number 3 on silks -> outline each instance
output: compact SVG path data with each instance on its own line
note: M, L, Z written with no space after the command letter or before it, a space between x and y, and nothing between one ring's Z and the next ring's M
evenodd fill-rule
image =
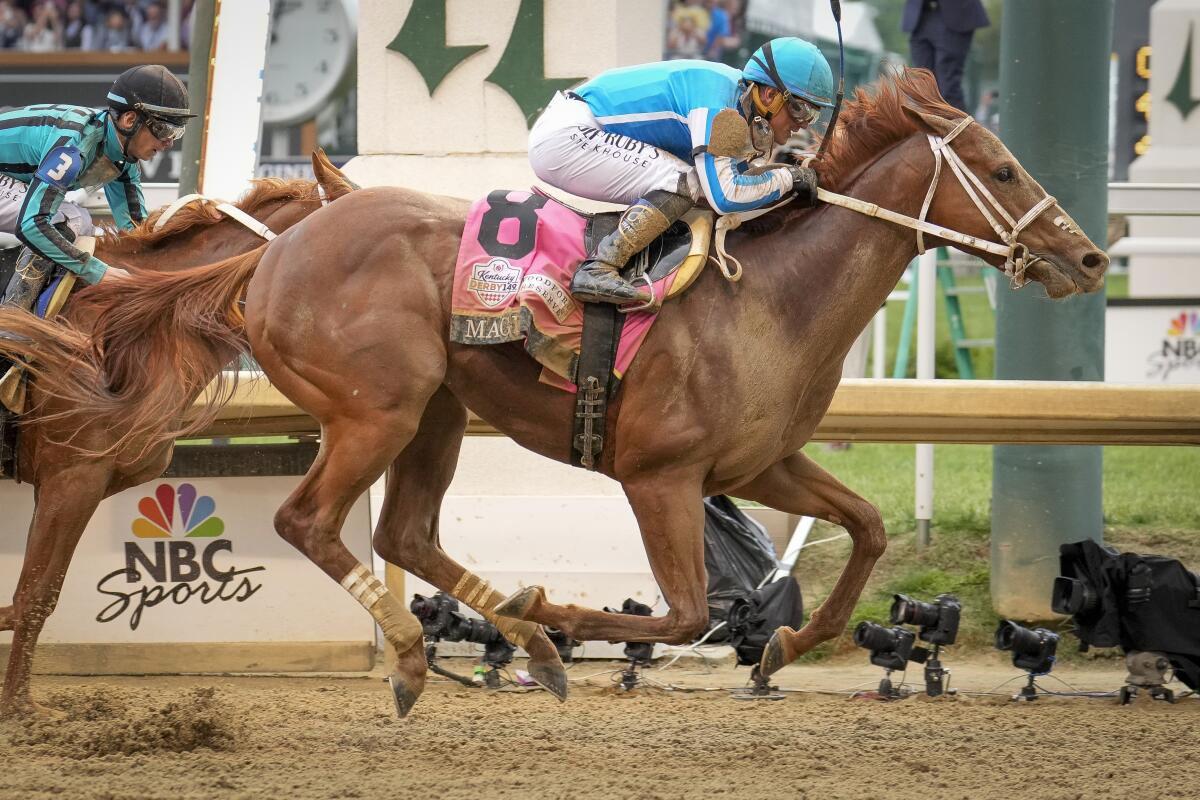
M83 165L83 156L77 148L68 146L61 146L53 149L43 160L36 173L37 177L44 182L63 190L68 190L74 182Z

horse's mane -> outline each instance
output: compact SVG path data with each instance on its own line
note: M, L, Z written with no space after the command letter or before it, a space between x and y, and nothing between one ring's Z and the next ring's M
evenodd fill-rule
M163 209L152 211L147 218L130 230L124 231L109 229L100 237L100 242L111 252L127 252L145 247L197 225L212 225L226 218L213 204L196 202L180 208L161 229L155 231L154 226ZM316 198L316 183L310 180L296 179L263 178L254 180L251 188L236 201L235 205L242 210L251 214L266 204L277 201Z
M912 115L904 111L905 106L951 120L960 119L964 114L947 103L940 94L933 74L925 69L906 68L883 76L871 87L859 87L843 107L824 158L814 166L820 177L820 185L832 191L841 191L860 167L877 157L888 148L920 130Z

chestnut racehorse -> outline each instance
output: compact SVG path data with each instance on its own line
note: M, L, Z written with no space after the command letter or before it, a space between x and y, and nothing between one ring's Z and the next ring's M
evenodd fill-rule
M606 446L597 468L621 483L638 522L653 572L671 610L662 617L643 617L555 604L536 586L505 599L447 557L438 544L438 509L453 472L469 408L516 442L547 457L568 463L575 397L537 381L540 368L518 344L467 347L448 342L454 264L468 203L397 188L363 189L316 213L263 249L221 264L97 293L97 302L109 304L95 333L100 360L88 368L106 376L110 392L149 404L192 376L137 369L142 362L170 367L203 342L240 333L243 317L231 308L245 290L244 330L254 354L274 385L321 424L321 452L304 480L276 515L276 530L368 606L399 652L397 699L406 711L424 686L420 632L407 610L385 602L339 538L350 505L386 469L387 499L373 545L381 556L454 593L494 620L497 613L557 627L579 640L688 642L704 629L707 618L702 496L724 493L842 525L853 540L851 556L832 591L801 631L777 630L759 666L765 676L842 630L887 539L878 510L800 452L832 400L845 354L919 250L913 230L866 214L923 220L925 246L973 242L990 264L1041 283L1052 299L1097 290L1109 261L991 133L943 102L928 71L910 71L882 79L872 95L861 91L847 105L819 170L824 189L860 199L863 213L827 203L812 210L785 207L727 238L745 273L736 284L708 269L680 299L665 305L608 409ZM65 348L43 357L63 360L49 376L69 374L65 366L93 357ZM89 405L101 419L121 413L101 395Z
M33 412L22 422L18 448L19 476L34 485L35 511L29 530L24 566L11 606L0 607L0 630L15 630L0 705L0 714L38 709L29 696L29 671L37 639L47 616L53 611L66 570L80 536L102 498L160 476L170 462L174 442L159 443L141 452L142 444L115 450L103 458L80 458L76 447L107 451L130 426L110 427L106 424L79 424L87 418L69 414L75 408L69 401L43 397L35 381L29 389ZM186 268L208 263L261 246L263 238L209 203L185 205L156 229L161 209L132 231L108 233L97 240L96 255L108 263L136 271ZM329 202L354 188L319 150L312 157L317 181L261 179L236 206L277 233L283 231L322 206L319 186ZM88 290L80 288L63 313L74 330L86 334L91 323ZM0 330L19 330L19 324L9 327L5 316L0 316ZM71 419L52 419L65 414Z

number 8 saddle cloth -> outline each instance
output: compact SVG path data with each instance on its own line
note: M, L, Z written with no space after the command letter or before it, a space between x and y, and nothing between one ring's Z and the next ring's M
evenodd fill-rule
M569 288L573 274L585 258L590 244L614 229L618 212L589 215L570 208L545 195L537 192L496 190L471 206L458 254L452 299L450 341L467 345L489 345L524 340L526 351L542 365L541 381L574 393L583 321L583 305L571 297ZM712 212L693 210L633 260L623 273L627 279L646 274L659 301L677 295L691 285L705 263L713 226ZM657 307L626 313L617 348L613 372L618 382L630 366L657 316Z

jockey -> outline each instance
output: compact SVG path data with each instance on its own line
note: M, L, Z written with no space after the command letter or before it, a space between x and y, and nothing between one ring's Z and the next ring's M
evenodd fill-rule
M128 274L121 268L112 267L73 245L77 237L95 232L88 210L65 200L65 192L80 188L90 189L103 185L115 221L121 229L129 229L146 217L139 162L168 149L182 136L189 113L186 87L163 66L142 64L120 74L107 96L108 108L101 111L70 105L32 105L0 113L0 231L15 234L24 246L2 304L30 309L57 263L91 284Z
M609 70L572 91L557 94L531 130L528 155L535 174L550 185L593 200L629 204L614 232L600 241L573 278L570 292L582 302L648 303L650 294L621 278L618 270L702 198L719 214L762 208L795 191L807 204L815 203L817 178L813 169L795 166L747 172L751 160L769 160L775 146L784 144L792 133L816 122L822 108L832 108L833 78L829 64L816 46L796 37L772 39L757 50L741 71L716 62L677 60Z

